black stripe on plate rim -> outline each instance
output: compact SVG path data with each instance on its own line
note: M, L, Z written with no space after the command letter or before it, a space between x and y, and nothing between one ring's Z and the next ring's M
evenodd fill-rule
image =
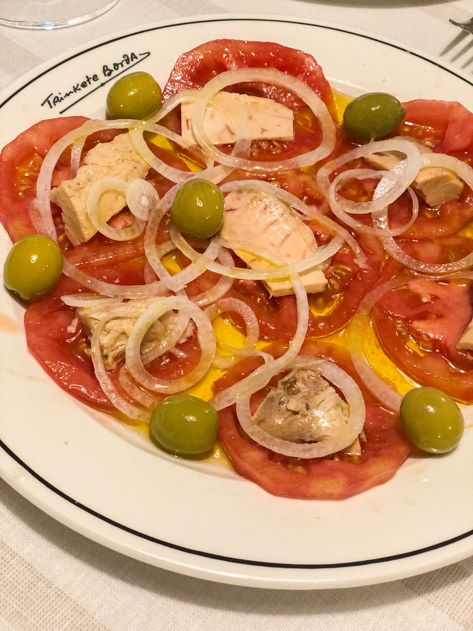
M135 31L111 38L103 42L98 43L88 48L82 49L73 55L60 61L44 70L11 94L0 104L0 109L20 92L32 83L49 72L75 58L93 50L117 41L145 33L164 29L203 23L226 22L268 22L286 24L292 24L312 27L344 33L372 41L407 53L423 60L445 71L473 87L473 81L436 61L417 52L412 51L407 47L391 42L387 42L372 35L362 33L358 33L341 27L325 25L320 25L316 23L300 20L294 20L278 18L255 18L242 16L240 17L205 18L159 25Z
M178 551L223 562L245 565L287 569L306 569L311 570L345 568L371 565L401 560L434 551L456 543L469 537L473 536L473 530L468 531L447 540L422 548L384 557L355 561L335 563L311 564L281 563L241 559L197 550L171 543L141 532L115 521L87 506L75 500L47 481L19 458L4 442L0 440L0 447L14 460L39 482L62 499L111 526L150 542ZM473 86L473 82L461 75L433 60L398 44L384 41L374 36L358 33L339 27L318 24L299 20L264 18L255 18L249 17L242 17L197 19L160 25L124 34L79 51L73 55L49 67L9 95L0 105L2 107L25 88L42 76L73 59L92 50L99 48L110 43L145 33L163 29L202 23L225 22L265 22L293 24L318 28L345 33L373 41L407 53L419 58L455 76L466 83Z
M446 540L421 548L398 554L383 557L346 562L311 564L270 562L250 559L244 559L197 550L169 542L139 531L118 522L79 502L62 491L46 480L18 457L4 442L0 440L0 446L6 454L49 490L67 502L109 525L140 538L173 550L218 561L236 564L271 568L316 570L357 567L396 561L416 556L434 551L456 543L469 537L473 536L473 529Z

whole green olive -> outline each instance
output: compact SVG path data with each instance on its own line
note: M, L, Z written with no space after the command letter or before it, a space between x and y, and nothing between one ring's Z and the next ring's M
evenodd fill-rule
M162 92L160 86L150 74L145 72L135 72L123 76L113 84L108 93L106 102L107 118L112 119L116 119L125 118L143 120L149 118L159 110L161 103Z
M63 266L63 256L60 248L56 242L44 235L29 235L14 244L6 258L3 271L4 283L7 288L16 293L23 299L29 301L35 300L48 292L54 287L61 275Z
M159 445L167 451L180 456L188 457L204 455L210 451L216 442L219 421L218 412L207 402L192 395L170 395L157 404L151 415L150 428L151 435Z
M386 136L390 133L401 123L404 118L406 111L400 101L395 97L389 94L380 92L373 92L364 94L356 98L348 104L344 112L343 119L344 126L347 134L357 140L364 141L378 140Z
M460 409L450 396L433 387L419 387L409 391L403 398L400 409L401 425L406 435L413 444L424 451L438 454L450 451L456 447L461 440L464 430L464 420Z
M171 219L178 230L184 234L198 238L210 238L219 230L222 224L224 215L224 197L218 186L208 180L197 178L186 182L181 186L176 195L171 210Z

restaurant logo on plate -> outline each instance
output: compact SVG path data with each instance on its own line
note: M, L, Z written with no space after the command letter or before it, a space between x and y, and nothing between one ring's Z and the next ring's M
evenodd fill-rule
M40 105L58 114L62 114L95 91L129 70L143 61L150 56L151 52L147 51L138 53L134 52L124 53L120 59L103 64L101 68L86 74L74 80L63 90L49 93Z

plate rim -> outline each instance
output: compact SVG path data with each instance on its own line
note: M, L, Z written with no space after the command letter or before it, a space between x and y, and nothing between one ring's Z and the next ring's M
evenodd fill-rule
M25 481L30 478L43 485L49 492L112 527L149 540L158 545L220 562L284 570L301 569L313 572L324 569L373 566L392 561L400 561L424 555L428 556L434 551L447 549L453 553L433 560L420 570L408 564L405 568L393 568L390 576L375 579L369 571L357 579L351 577L344 582L338 579L327 583L320 578L310 578L292 585L287 578L254 577L225 575L218 571L214 578L209 568L195 568L191 573L188 566L178 568L171 560L165 569L210 580L257 587L300 589L315 589L359 586L393 580L426 572L455 562L473 553L473 548L465 555L466 541L473 536L473 529L443 542L395 555L360 561L330 564L300 564L259 562L234 558L195 550L160 540L129 528L76 501L52 485L33 470L0 439L0 446L5 457L19 465L28 475L21 480L21 484L8 473L8 466L4 467L4 480L26 498L30 493ZM66 56L59 54L36 67L0 92L0 109L31 83L73 59L93 50L128 37L147 33L169 27L217 22L264 22L311 26L335 31L368 39L372 41L418 57L448 72L473 87L473 81L436 58L396 42L371 33L333 23L293 17L228 14L224 15L193 16L156 22L143 28L137 26L121 30L114 34L106 35L76 47ZM47 510L40 506L43 511L74 530L103 545L111 547L91 528L81 529L70 524L60 508ZM128 549L125 554L145 561ZM28 497L29 501L36 505L34 498ZM119 546L112 548L122 553ZM164 567L162 560L157 566Z
M23 77L18 78L0 92L0 109L20 91L49 71L81 55L101 46L118 41L132 35L137 35L179 25L219 22L263 22L286 23L305 26L312 26L358 36L388 46L415 56L437 66L473 87L473 79L471 80L451 64L441 61L437 56L433 56L389 38L385 39L368 31L342 26L334 22L312 20L308 18L295 18L290 16L278 15L270 17L264 15L220 14L210 14L206 16L189 16L181 18L158 21L148 26L121 29L114 34L105 35L73 48L70 55L65 58L60 53L36 66L26 74L26 82Z

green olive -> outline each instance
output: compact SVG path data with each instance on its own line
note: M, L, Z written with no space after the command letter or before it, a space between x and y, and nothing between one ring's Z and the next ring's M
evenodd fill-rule
M206 455L216 443L219 419L216 410L207 402L199 398L188 395L171 395L157 404L151 415L150 429L151 435L158 444L167 451L180 456L189 457Z
M359 141L366 141L377 140L386 136L395 129L401 123L405 116L406 110L398 99L390 94L378 92L374 92L359 96L349 103L344 112L343 121L345 129L348 135Z
M171 219L178 230L184 234L198 238L211 238L221 227L224 215L224 197L218 186L208 180L197 178L186 182L181 186L176 195L171 210Z
M63 256L60 248L56 242L46 236L38 235L30 235L15 243L8 254L4 264L4 285L10 290L18 294L22 299L30 301L37 299L51 290L55 285L61 276L63 264Z
M451 397L436 388L430 387L419 387L408 392L403 398L400 409L401 425L406 435L413 444L424 451L437 454L448 452L455 448L461 440L464 430L464 420L460 409Z
M116 119L125 118L143 120L149 118L159 110L161 103L162 92L160 86L151 75L145 72L135 72L123 76L112 86L108 93L106 102L107 114L107 118L112 119Z

